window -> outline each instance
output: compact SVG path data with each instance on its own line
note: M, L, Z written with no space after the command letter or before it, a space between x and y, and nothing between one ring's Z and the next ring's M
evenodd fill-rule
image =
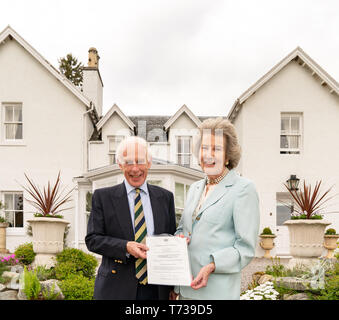
M4 209L5 217L6 221L9 223L9 227L23 227L23 193L21 192L5 192L4 195L4 201L5 211Z
M116 164L117 162L117 158L116 151L119 144L124 138L124 136L110 136L108 137L109 143L109 164Z
M17 104L5 104L3 109L4 111L3 122L4 134L5 140L22 140L23 138L23 129L22 110L22 106L23 105L15 103Z
M159 180L148 180L147 182L152 185L160 186L161 187L162 186L162 182Z
M186 184L178 183L176 181L175 186L175 208L177 224L178 224L179 221L182 213L183 212L186 200L186 196L189 189L190 185Z
M302 117L301 114L291 114L281 113L281 122L280 145L280 154L299 154L301 147L301 121Z
M86 224L87 226L89 218L92 206L92 197L93 193L89 192L87 192L86 195Z
M183 136L180 136L182 137L177 137L177 163L180 165L189 167L191 163L191 139L193 139L189 136L187 137Z
M294 210L294 205L293 201L289 195L290 194L286 193L280 192L282 193L277 193L276 198L276 225L278 226L282 226L284 222L291 219L291 214Z

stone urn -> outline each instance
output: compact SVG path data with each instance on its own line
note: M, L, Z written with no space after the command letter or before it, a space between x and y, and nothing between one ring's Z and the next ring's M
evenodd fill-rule
M6 249L6 229L9 225L8 223L4 222L0 222L0 253L9 253L9 250Z
M275 245L274 242L274 237L275 239L276 235L261 234L263 235L260 235L261 240L260 243L261 248L265 250L265 254L264 254L263 258L271 259L272 257L270 254L270 250L272 250L273 249Z
M33 240L33 249L36 254L33 264L34 268L39 265L48 268L52 268L55 264L55 257L57 253L63 251L63 242L65 229L69 222L63 219L58 218L44 217L36 217L32 219L26 221L30 223L32 228Z
M328 251L327 255L324 257L330 259L334 257L334 251L338 246L337 242L339 237L339 235L335 234L336 235L326 235L325 233L324 237L324 241L323 245Z
M321 256L323 249L324 232L326 227L332 223L324 220L316 219L297 219L293 220L288 220L283 223L288 227L289 233L290 242L289 246L290 250L290 254L292 257L289 262L289 267L292 268L298 264L309 265L317 262L318 258Z

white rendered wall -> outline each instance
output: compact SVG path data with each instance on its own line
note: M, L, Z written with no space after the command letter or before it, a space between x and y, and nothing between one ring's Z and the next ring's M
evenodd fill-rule
M24 184L24 171L39 185L43 185L49 180L55 181L58 172L61 168L62 181L63 185L73 186L72 178L81 174L85 170L84 166L85 162L84 153L86 146L84 127L83 114L86 110L84 105L37 61L13 40L0 45L0 65L1 69L0 86L0 103L7 102L17 102L22 103L23 117L23 135L24 139L20 145L5 144L3 132L0 132L0 192L9 191L22 191L19 183ZM7 248L12 251L19 244L30 239L26 234L25 228L7 228ZM63 213L66 219L73 223L68 238L71 242L74 236L74 208ZM31 217L34 213L28 213L34 209L25 200L24 205L24 221ZM0 122L4 121L0 112ZM24 192L24 198L29 196Z
M338 193L339 177L338 165L339 161L339 151L338 147L339 131L338 123L339 113L339 101L338 97L330 93L328 88L321 86L320 81L312 77L310 73L295 62L291 62L251 97L246 102L242 108L243 134L242 145L243 149L242 170L243 175L253 180L259 192L261 208L261 228L268 226L275 232L286 227L276 227L276 192L285 192L286 190L283 184L291 174L296 174L301 180L306 179L307 183L314 185L317 180L323 180L323 191L332 185L336 184L332 194ZM303 138L301 154L297 155L280 154L280 118L281 112L303 112ZM326 217L333 222L332 227L339 230L339 214L333 214ZM339 205L328 209L335 209L339 211ZM259 249L258 253L262 255L263 251ZM338 203L338 198L331 203ZM279 244L278 238L275 242ZM280 248L276 248L277 253Z

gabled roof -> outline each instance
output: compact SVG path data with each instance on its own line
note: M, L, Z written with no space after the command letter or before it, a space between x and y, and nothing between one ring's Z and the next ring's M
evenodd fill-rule
M244 102L250 97L267 82L283 68L289 63L293 60L303 67L309 70L313 76L317 77L321 85L329 88L330 93L336 93L339 97L339 85L337 81L333 78L322 68L309 56L299 47L298 47L277 64L263 76L249 88L238 98L236 100L227 116L231 121L235 119L241 108Z
M11 40L14 39L40 63L44 67L58 80L82 102L89 108L91 108L91 101L81 93L80 89L79 89L70 81L56 69L43 57L27 42L14 30L8 25L0 34L0 45L4 43L9 39Z
M167 131L170 126L185 112L192 121L198 126L202 123L201 122L198 117L196 117L190 109L185 105L184 105L165 123L164 126L165 130Z
M96 124L97 130L100 130L105 124L113 115L115 113L117 113L121 118L129 127L130 129L134 131L135 125L121 110L115 103L105 115L104 117L100 119L100 121Z

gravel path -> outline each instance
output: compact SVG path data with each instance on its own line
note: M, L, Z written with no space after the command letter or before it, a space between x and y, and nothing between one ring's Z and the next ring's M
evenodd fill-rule
M272 261L270 259L260 258L254 258L250 263L250 264L245 267L242 271L241 278L241 292L246 291L248 286L252 281L252 274L258 271L264 271L266 270L266 266L271 265L272 265ZM280 258L280 263L283 265L287 265L290 259L288 258Z

